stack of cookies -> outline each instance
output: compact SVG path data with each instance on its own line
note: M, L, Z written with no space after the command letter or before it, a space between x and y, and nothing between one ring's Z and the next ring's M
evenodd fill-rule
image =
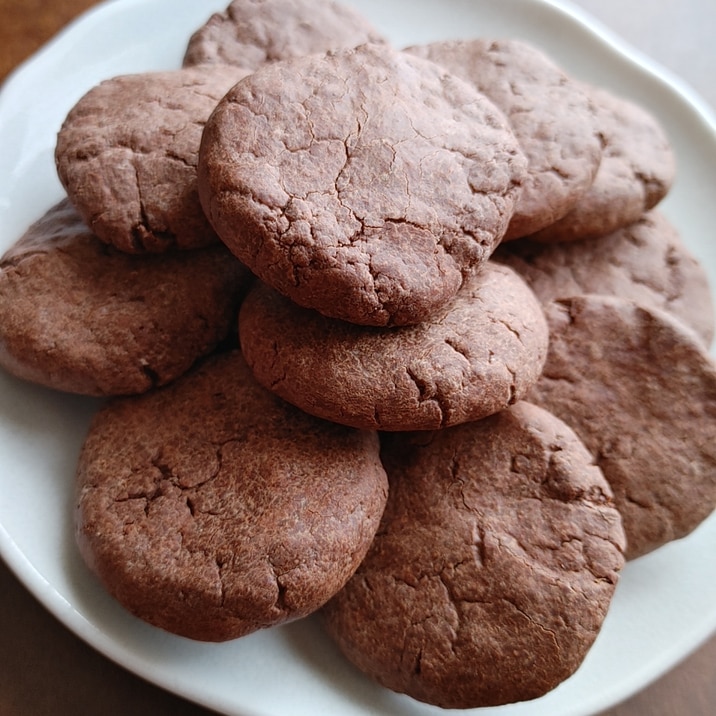
M110 593L133 614L163 629L194 639L220 642L320 611L326 631L356 667L388 688L444 708L472 708L538 698L576 671L602 627L624 563L693 531L716 507L716 367L708 352L715 321L706 275L657 206L673 183L676 162L657 119L631 102L567 76L545 53L520 41L479 38L396 49L356 12L329 0L237 0L189 37L183 68L107 79L72 108L58 136L55 160L67 197L29 228L0 263L0 363L13 374L50 388L108 398L94 419L79 459L76 520L79 552Z

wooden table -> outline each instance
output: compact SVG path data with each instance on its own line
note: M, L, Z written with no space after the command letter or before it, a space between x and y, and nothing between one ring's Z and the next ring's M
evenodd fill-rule
M0 561L0 716L69 716L101 714L108 716L198 716L212 713L142 681L107 660L74 636L42 608ZM711 80L716 69L716 4L713 0L652 0L648 4L635 0L577 0L580 5L646 53L688 81L712 106L716 106L716 83ZM628 701L606 712L603 716L713 716L716 712L716 635L677 668ZM96 0L0 0L0 79L77 14L94 4Z

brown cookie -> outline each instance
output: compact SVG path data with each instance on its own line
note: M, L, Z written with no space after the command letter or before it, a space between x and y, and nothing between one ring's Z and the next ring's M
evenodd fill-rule
M706 345L710 345L714 334L714 309L707 273L684 244L677 230L666 217L657 210L652 210L634 224L593 240L547 244L525 240L502 244L494 255L495 260L510 266L524 278L542 302L547 303L558 298L589 294L613 295L667 311L688 324L702 336Z
M196 163L203 125L218 101L247 71L234 67L213 67L120 76L101 83L82 97L69 113L58 134L56 156L58 174L73 204L100 239L124 251L133 253L160 252L170 248L197 248L219 241L202 212L196 188Z
M525 167L524 158L498 110L473 88L432 63L383 46L364 45L356 49L266 65L236 85L219 104L205 127L199 159L199 188L203 207L225 244L265 282L298 303L332 317L366 325L415 324L436 313L455 295L465 275L487 260L508 225Z
M695 333L663 311L645 308L624 299L588 295L558 300L545 307L550 328L550 346L544 372L529 397L570 424L594 456L615 494L615 503L622 516L627 539L627 558L635 558L692 532L716 507L716 367Z
M354 427L392 431L434 429L484 417L510 405L524 396L539 376L546 355L548 334L541 306L522 279L509 268L488 262L480 272L466 281L453 301L433 319L418 325L395 328L364 327L330 318L298 306L258 281L241 306L239 326L243 354L259 382L293 404L314 415Z
M355 575L323 610L328 631L351 661L386 687L443 708L469 708L498 705L540 697L576 671L601 628L623 564L623 530L606 481L579 440L565 424L539 407L521 402L492 417L431 433L389 435L381 455L390 481L389 500L373 545Z
M190 37L184 60L184 66L224 63L253 70L265 63L344 48L351 48L366 43L382 43L386 40L368 21L351 8L331 0L235 0L221 13L216 13Z
M342 427L305 415L256 384L238 351L219 354L168 387L139 397L115 399L96 415L82 450L78 467L77 540L84 559L115 599L137 616L165 630L194 639L210 641L226 640L310 614L340 589L355 570L371 542L386 501L387 479L379 459L377 434Z
M604 142L602 161L593 184L570 212L555 223L532 236L534 240L551 242L591 239L603 236L638 221L645 212L655 207L666 195L673 184L676 168L674 153L664 130L654 115L639 105L598 87L585 87L596 107L597 125Z
M139 393L171 381L189 369L196 359L214 349L232 331L239 302L252 277L246 268L221 245L188 252L171 252L158 256L130 256L102 243L89 231L67 200L60 202L29 228L25 235L0 259L0 365L18 377L60 390L98 396Z
M533 233L553 223L568 212L592 184L599 166L602 152L594 108L580 84L566 75L547 55L523 41L508 39L444 40L424 46L410 47L407 51L438 62L447 69L470 82L494 102L505 114L529 161L529 173L505 237L509 240Z

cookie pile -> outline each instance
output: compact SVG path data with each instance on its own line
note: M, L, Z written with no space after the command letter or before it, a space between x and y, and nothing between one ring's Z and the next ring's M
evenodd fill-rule
M193 639L220 642L320 611L327 632L351 662L386 687L439 707L472 708L538 698L575 673L600 630L625 562L693 531L716 508L716 367L708 352L715 320L706 274L658 207L676 174L673 152L659 122L640 106L567 76L545 53L520 41L479 38L396 49L356 12L329 0L236 0L191 36L181 69L111 78L89 91L70 111L58 135L55 160L67 197L35 222L0 261L0 365L17 376L59 390L108 398L93 420L78 462L76 532L80 553L105 587L128 610L153 625Z

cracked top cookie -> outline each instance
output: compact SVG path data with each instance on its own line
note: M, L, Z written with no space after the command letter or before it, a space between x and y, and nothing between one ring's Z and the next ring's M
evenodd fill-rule
M431 62L380 46L363 44L360 48L266 65L236 85L219 104L205 127L199 158L199 192L204 210L224 242L259 278L299 304L335 318L374 326L415 324L432 316L454 296L466 275L487 260L507 228L525 169L525 160L501 113L475 89Z
M209 641L226 640L309 614L336 593L354 572L372 540L386 501L387 479L380 461L377 434L338 426L304 414L257 385L238 351L216 355L170 386L142 396L112 400L94 418L79 459L76 534L82 556L107 589L125 608L153 625L188 638Z
M510 266L524 278L542 302L547 303L555 299L586 294L613 295L665 310L692 327L703 339L706 346L710 345L714 334L714 310L707 273L684 244L677 230L665 216L656 209L644 215L634 224L593 240L561 242L548 244L527 240L505 243L499 247L493 258Z
M252 278L250 272L220 244L189 252L169 252L160 256L131 256L104 244L92 234L66 199L62 201L31 226L23 237L0 258L0 364L15 376L56 389L85 395L104 396L140 393L175 379L227 337L233 327L239 303Z
M616 508L620 511L627 537L627 558L632 559L692 532L716 507L716 367L695 333L665 312L616 298L590 295L561 299L545 307L550 329L550 346L543 374L528 396L570 424L593 455L614 492Z
M523 397L538 378L547 352L548 332L540 304L521 278L509 268L488 262L476 275L470 277L447 307L432 319L415 326L380 328L360 326L329 318L299 306L257 281L242 305L239 323L240 341L247 361L259 382L293 404L314 415L355 427L388 431L434 429L484 417L502 409Z
M493 101L505 114L529 161L529 172L506 236L507 240L531 234L552 223L568 212L592 184L600 163L602 152L594 108L580 84L566 75L548 56L523 41L476 39L444 41L408 48L408 52L433 60L471 83Z
M219 241L202 212L196 188L196 164L203 125L218 101L247 71L236 67L218 66L184 70L126 75L104 81L85 94L68 114L58 134L55 156L59 177L71 201L87 224L99 238L121 250L132 253L161 252L171 248L185 249L205 246Z
M368 21L351 8L332 0L235 0L221 13L216 13L190 37L184 60L184 67L202 64L228 64L254 70L265 63L343 48L351 48L366 43L384 43L385 39Z
M396 433L384 436L382 457L389 479L389 500L373 545L350 582L322 610L328 632L353 664L388 688L444 708L472 708L498 705L537 698L557 686L578 668L602 626L623 564L624 533L607 482L571 429L543 409L521 402L489 418L430 433Z
M569 213L555 223L531 237L535 240L550 242L593 239L610 233L639 220L643 213L653 208L666 196L674 180L676 169L674 153L664 130L654 116L645 109L604 89L583 85L595 105L597 126L604 142L602 161L593 183Z

